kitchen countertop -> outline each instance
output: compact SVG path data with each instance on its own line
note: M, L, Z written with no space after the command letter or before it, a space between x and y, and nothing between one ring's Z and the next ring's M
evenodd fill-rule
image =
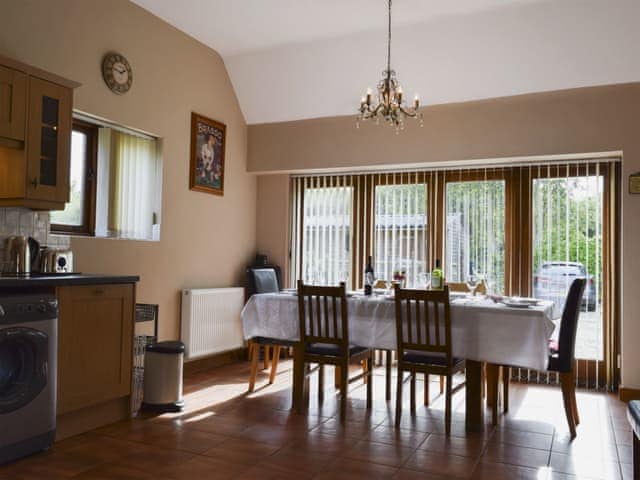
M67 286L86 285L109 284L114 284L137 283L139 280L139 276L125 275L84 274L81 273L73 274L38 273L27 277L9 276L0 275L0 289L5 288L20 287L48 287Z

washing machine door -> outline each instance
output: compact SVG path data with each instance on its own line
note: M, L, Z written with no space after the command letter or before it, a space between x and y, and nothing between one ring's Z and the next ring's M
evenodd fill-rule
M45 387L47 382L48 360L48 336L40 331L24 327L11 327L0 330L0 414L6 414L21 408L33 400Z

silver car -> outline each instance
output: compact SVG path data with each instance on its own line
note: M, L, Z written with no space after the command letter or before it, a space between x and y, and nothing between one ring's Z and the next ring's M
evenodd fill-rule
M562 309L570 286L574 279L579 278L583 278L587 279L587 283L584 293L582 303L583 309L590 311L595 311L598 301L596 297L596 290L592 274L588 275L583 264L579 262L555 261L545 261L538 270L533 280L533 294L536 298L552 300L560 310Z

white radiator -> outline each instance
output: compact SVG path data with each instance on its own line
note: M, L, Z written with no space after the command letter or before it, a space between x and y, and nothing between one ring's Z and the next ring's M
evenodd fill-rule
M186 289L182 291L181 338L186 347L185 359L188 360L243 347L243 331L240 316L244 303L244 288L216 288L214 289Z

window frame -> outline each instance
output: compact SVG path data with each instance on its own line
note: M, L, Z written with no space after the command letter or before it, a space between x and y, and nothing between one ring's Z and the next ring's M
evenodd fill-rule
M74 118L72 124L72 131L77 131L82 133L86 136L85 169L82 220L81 225L70 225L51 223L50 228L50 232L54 234L61 234L83 236L95 236L96 200L96 188L97 184L96 180L97 166L99 126Z

